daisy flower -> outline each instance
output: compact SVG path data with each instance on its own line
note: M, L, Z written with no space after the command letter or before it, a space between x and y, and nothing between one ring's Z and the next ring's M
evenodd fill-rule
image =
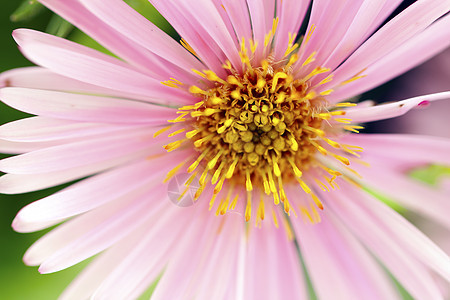
M429 163L450 164L450 140L425 136L360 134L362 123L399 116L412 109L428 105L432 101L450 98L450 91L374 106L368 100L355 104L354 97L418 65L450 45L450 0L423 0L415 2L385 24L386 20L402 1L354 1L242 0L150 1L182 37L180 42L171 38L121 0L44 0L40 1L98 41L115 55L104 54L64 39L26 29L14 31L14 37L24 55L40 67L16 69L1 74L0 100L16 109L35 115L0 127L1 151L18 155L0 161L0 192L11 194L28 192L82 179L56 193L28 205L19 212L12 225L19 232L35 231L63 223L39 239L25 254L24 261L45 273L56 272L96 255L90 264L63 293L61 299L135 299L158 279L151 299L308 299L313 291L321 299L401 299L392 277L416 299L442 299L434 274L450 281L450 261L446 254L401 216L371 195L377 193L390 197L404 207L450 228L448 196L404 175L406 170ZM174 197L169 185L183 176L179 196ZM190 194L192 203L177 205Z

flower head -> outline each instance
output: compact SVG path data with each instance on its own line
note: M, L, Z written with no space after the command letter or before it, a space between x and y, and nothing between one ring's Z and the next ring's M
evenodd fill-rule
M0 192L19 194L91 176L20 210L12 226L22 233L41 229L66 221L34 244L25 255L25 263L39 266L42 273L58 271L103 251L66 291L64 298L135 298L161 275L151 299L307 299L301 255L315 291L321 299L399 298L384 268L389 271L412 296L419 299L439 299L440 291L429 275L433 271L450 280L450 258L398 214L366 191L390 196L404 206L449 227L447 196L406 176L405 171L425 163L449 164L449 140L415 136L359 134L361 123L398 116L436 100L450 98L449 91L377 106L367 102L355 103L353 97L417 65L450 45L450 32L449 1L423 0L415 3L380 27L400 1L210 1L151 1L182 37L179 44L120 0L41 1L99 41L119 59L59 38L28 30L18 30L13 34L23 53L40 67L14 70L1 74L0 100L13 107L38 116L3 125L0 131L3 152L24 153L1 161ZM175 200L167 191L167 185L187 173ZM181 201L198 181L191 205L172 205ZM299 29L310 4L311 11L305 32Z

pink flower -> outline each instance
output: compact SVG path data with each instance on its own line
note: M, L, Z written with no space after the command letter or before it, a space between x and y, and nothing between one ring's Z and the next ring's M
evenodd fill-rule
M355 134L361 129L360 123L395 117L436 100L450 98L450 91L372 107L368 101L357 105L348 100L418 65L450 45L450 27L449 0L420 0L378 29L401 1L314 1L305 36L298 41L296 36L310 3L296 0L270 1L150 1L182 36L181 46L120 0L45 0L41 2L95 38L121 60L59 38L24 29L13 32L23 54L41 67L12 70L1 75L0 100L15 108L38 116L3 125L0 130L0 147L3 152L21 154L0 161L0 192L23 193L86 178L21 210L12 225L19 232L36 231L66 221L36 242L23 257L28 265L39 265L43 274L57 271L99 254L62 295L62 299L133 299L161 275L151 299L307 299L308 295L300 255L319 299L400 299L388 272L416 299L439 299L443 298L432 274L450 281L450 261L443 251L394 211L367 193L367 189L389 196L408 209L450 228L448 196L403 175L406 169L429 163L450 164L450 140L414 135ZM198 182L191 205L178 205L167 186L187 172L186 193Z

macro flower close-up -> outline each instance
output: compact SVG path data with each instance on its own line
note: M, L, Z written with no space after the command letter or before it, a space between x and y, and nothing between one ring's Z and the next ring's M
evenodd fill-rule
M0 194L21 194L70 183L58 191L21 208L12 224L15 231L26 233L52 228L27 250L23 261L45 275L65 269L92 257L90 263L63 292L60 299L137 299L154 284L151 299L402 299L405 294L414 299L443 299L450 276L450 260L447 254L398 212L411 212L446 230L450 229L450 189L439 189L410 176L410 171L432 165L450 166L450 140L442 137L399 133L381 134L365 131L366 123L398 117L416 109L425 109L436 101L450 99L450 90L379 104L360 96L432 58L450 46L450 0L419 0L399 10L400 0L199 0L149 1L177 32L171 37L122 0L40 0L41 3L97 41L106 50L102 52L66 39L30 29L17 29L12 34L22 54L36 66L10 70L0 74L0 100L8 106L32 115L0 126L0 152L13 155L0 161ZM435 119L436 123L448 131L449 119Z

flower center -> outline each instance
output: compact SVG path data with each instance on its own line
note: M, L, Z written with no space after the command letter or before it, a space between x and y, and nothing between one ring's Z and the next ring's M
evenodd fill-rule
M326 183L333 189L337 186L334 182L335 178L344 175L328 160L331 157L343 164L350 172L348 155L357 156L361 149L355 146L340 144L331 138L339 135L345 130L356 132L361 126L349 125L351 120L339 117L346 113L341 108L356 105L351 103L340 103L330 107L324 98L331 90L317 94L314 88L332 80L331 75L312 86L311 79L330 70L322 67L315 67L308 74L297 79L292 72L292 65L298 61L298 54L290 54L296 47L290 42L283 62L271 63L265 58L257 68L252 64L243 39L240 54L242 65L242 71L235 70L228 61L222 66L229 74L222 78L211 70L193 71L204 79L199 82L204 87L193 86L189 87L189 92L199 98L199 103L178 108L179 117L170 121L176 126L182 123L182 128L173 132L169 136L185 133L185 138L166 144L165 149L170 152L178 148L187 141L199 154L192 158L186 170L193 175L187 181L187 186L199 175L200 188L195 195L194 200L198 199L209 183L214 186L213 195L210 201L210 209L215 205L215 201L219 193L221 199L215 214L222 214L234 209L243 191L246 196L245 219L250 221L254 194L260 195L259 205L257 211L257 222L264 219L264 204L267 199L263 193L271 196L275 205L282 203L287 214L296 213L284 190L284 184L295 182L307 195L309 205L296 205L313 223L321 220L315 208L323 209L322 203L310 186L312 177L320 189L329 190ZM173 78L163 84L177 88L183 85ZM174 175L186 162L183 162L168 174L167 179ZM301 66L306 66L314 61L314 52ZM250 42L252 56L256 50L255 43ZM306 182L303 177L306 172L313 174ZM227 192L222 197L221 192L225 184ZM238 190L235 197L231 200L234 190ZM167 130L170 126L159 132Z
M313 155L317 150L311 141L324 134L321 128L323 120L315 115L320 106L320 99L310 99L315 94L308 91L307 83L294 79L286 70L281 69L275 72L268 68L248 70L244 75L229 75L226 81L221 79L216 86L206 91L202 91L194 87L190 91L203 97L202 104L191 111L191 116L196 118L192 125L194 129L186 135L193 141L194 147L202 154L199 158L207 162L206 167L212 174L212 184L227 179L238 185L245 185L247 191L251 191L254 185L261 185L265 192L277 195L274 182L274 177L283 183L301 177L302 171L307 170ZM216 79L213 73L208 73L211 79ZM217 187L216 192L221 190Z

